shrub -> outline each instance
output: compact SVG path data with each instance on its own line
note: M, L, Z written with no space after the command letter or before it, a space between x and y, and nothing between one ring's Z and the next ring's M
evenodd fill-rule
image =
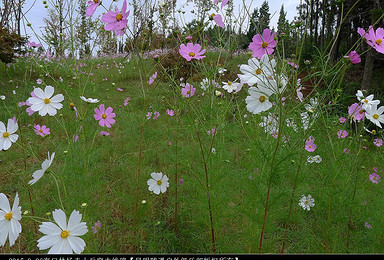
M6 28L0 27L0 60L5 63L9 63L13 62L16 53L22 53L22 50L19 48L26 43L26 38L22 37L15 33L11 32Z

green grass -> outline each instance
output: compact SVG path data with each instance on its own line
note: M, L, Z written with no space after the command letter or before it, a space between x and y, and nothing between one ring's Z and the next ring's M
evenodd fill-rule
M0 63L0 94L6 95L6 101L0 101L0 121L4 122L15 115L18 119L20 139L7 151L0 151L1 167L1 192L12 198L19 192L22 211L29 211L21 220L23 231L13 247L6 245L0 249L0 253L39 253L36 240L42 236L31 216L53 220L47 213L62 207L55 182L48 172L33 186L27 184L35 170L39 169L48 152L57 152L50 169L58 178L59 191L67 216L75 209L81 212L89 230L83 237L87 245L83 253L212 253L211 228L206 188L204 164L200 150L200 138L207 165L216 249L218 253L258 253L264 216L267 190L270 182L270 196L262 249L262 253L280 253L284 244L284 253L382 253L383 231L382 206L384 201L382 181L375 185L367 179L373 167L377 167L381 176L384 169L382 147L373 146L372 137L360 130L356 135L349 124L341 125L338 121L339 116L347 117L347 107L336 113L326 107L322 108L321 115L307 134L286 128L284 134L290 137L287 143L280 143L271 176L270 166L277 140L260 128L261 117L247 112L244 100L247 95L245 89L232 97L227 92L225 98L215 97L213 87L203 96L198 82L190 82L197 88L196 95L190 99L191 105L179 95L179 88L163 76L149 86L146 82L155 71L161 72L161 67L152 60L137 61L133 59L127 62L120 58L114 59L87 60L79 73L71 69L79 65L69 61L40 63L20 61L8 67ZM17 103L29 97L37 78L43 79L43 85L55 86L55 94L62 93L65 97L64 106L55 117L34 115L29 117ZM109 129L101 128L93 117L95 107L102 103L113 108L117 115L115 124ZM165 193L158 196L149 192L147 182L152 172L162 172L169 177L170 186ZM236 65L246 63L248 56L223 57L229 75L240 73ZM314 196L316 205L308 212L297 205L302 194ZM52 133L43 139L32 131L35 123L48 125ZM303 139L313 135L318 148L314 153L305 152ZM205 71L219 82L230 80L227 76L219 77L213 64L208 66ZM322 163L306 164L307 156L321 154ZM98 104L87 104L80 100L79 95L100 99ZM161 115L157 120L147 120L145 116L151 107L152 112L159 111ZM81 115L88 111L83 120L76 118L74 110L68 105L73 102ZM344 139L337 139L336 131L344 128L350 135ZM298 107L288 116L298 119L304 108ZM98 219L103 226L95 235L91 228ZM206 132L216 126L217 134L214 139ZM175 109L176 115L171 117L166 114L166 109ZM81 125L78 142L71 141ZM100 136L101 129L110 132L110 136ZM126 108L123 104L127 96L132 99ZM216 60L216 54L208 54L207 59ZM342 152L345 147L351 149L349 155ZM367 221L374 227L369 229L364 226ZM291 108L296 104L287 102L286 108ZM201 80L206 75L194 75ZM217 153L209 153L212 146ZM180 177L185 183L179 184Z

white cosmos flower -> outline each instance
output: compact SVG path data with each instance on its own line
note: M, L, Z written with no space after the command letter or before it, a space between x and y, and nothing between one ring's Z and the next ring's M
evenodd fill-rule
M0 95L0 99L3 100L7 99L6 98L6 96L2 95Z
M259 123L259 126L264 128L264 130L266 133L273 134L277 132L278 130L278 122L277 118L274 114L270 113L266 116L263 116L261 117L262 121L263 122Z
M12 119L8 119L8 121L7 128L4 123L0 121L0 151L3 150L7 150L11 147L12 143L15 143L18 139L19 135L14 133L18 130L18 124Z
M80 97L84 102L91 103L97 103L100 101L98 99L88 98L83 97L85 96L80 96Z
M314 162L319 163L323 160L322 159L320 155L315 155L313 158Z
M32 185L38 181L44 174L46 171L50 166L54 158L55 154L55 152L54 151L50 157L49 151L48 153L48 159L44 160L44 161L41 166L42 169L36 170L32 175L33 178L28 184Z
M262 81L261 79L258 83L258 87L263 87L268 89L272 91L273 93L278 94L282 94L286 89L287 84L288 80L286 76L284 75L278 75L277 78L271 77L273 76L268 77L264 77Z
M237 90L241 83L234 82L230 81L226 82L223 82L224 86L223 84L223 89L227 90L228 93L232 93L232 92Z
M5 194L0 193L0 246L4 246L5 243L8 237L9 239L9 246L12 246L15 242L22 230L21 224L19 222L21 219L21 206L19 206L19 198L17 192L13 204L12 209L10 208L10 204Z
M313 207L315 205L314 200L311 195L305 196L306 195L302 195L302 197L300 199L299 204L304 210L308 210L309 211L311 207Z
M274 68L276 65L276 63L274 59L270 60L269 59L268 55L264 54L260 60L256 59L257 58L252 58L248 60L248 65L244 64L243 63L240 67L240 71L244 74L238 74L239 79L240 77L241 82L246 83L251 86L252 86L257 83L264 80L269 77L273 77L274 73Z
M210 85L210 82L208 78L205 78L205 80L204 78L200 84L201 87L204 91L208 89Z
M381 106L378 110L377 108L377 104L372 104L374 105L368 106L366 108L366 118L370 120L373 123L381 128L382 128L381 124L379 123L383 123L384 125L384 113L383 115L384 110L384 106Z
M358 90L356 94L357 99L359 100L362 105L362 108L365 109L368 107L366 106L377 105L380 103L380 100L373 100L374 96L373 94L370 95L366 97L365 98L361 90Z
M36 96L37 97L30 97L27 101L32 104L30 108L35 112L39 111L39 115L44 116L48 113L51 117L52 116L56 115L57 111L57 109L61 109L63 106L60 102L64 101L64 96L61 94L56 95L52 97L52 96L54 92L54 87L50 86L46 86L44 91L40 88L35 88L33 92Z
M50 248L47 254L71 254L74 252L79 255L84 249L86 245L83 239L78 237L86 234L88 230L85 222L81 222L82 216L78 211L74 210L71 214L67 223L66 215L63 210L59 209L55 209L52 213L53 218L57 224L50 222L43 222L39 227L39 231L46 235L37 240L38 246L40 250L44 250Z
M249 94L251 95L246 97L245 102L247 103L247 107L246 105L248 111L254 114L258 114L264 111L266 111L272 107L272 103L269 101L269 97L274 93L269 89L261 87L255 88L257 87L249 87Z
M154 172L155 173L151 173L151 175L152 179L150 179L147 181L148 187L149 185L149 190L153 192L158 195L161 193L164 193L169 186L168 177L161 172L158 173Z

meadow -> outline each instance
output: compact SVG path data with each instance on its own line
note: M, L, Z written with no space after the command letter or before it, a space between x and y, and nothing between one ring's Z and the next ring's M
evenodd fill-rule
M314 57L310 64L295 67L292 59L280 56L278 46L276 52L258 59L265 59L263 73L270 71L276 84L255 98L262 104L267 97L270 106L258 111L259 105L250 105L253 88L237 79L246 74L243 66L254 57L255 52L232 53L222 49L206 51L200 60L196 51L187 60L178 48L173 52L159 54L134 52L126 55L82 59L48 58L31 49L31 54L10 64L0 63L0 120L5 126L18 125L15 131L0 127L4 139L0 143L0 193L0 253L48 253L48 242L41 238L45 235L62 246L51 245L57 252L78 253L283 253L297 254L306 253L383 253L384 221L382 217L384 198L381 177L384 171L381 121L369 119L369 107L359 108L366 101L383 100L383 93L358 92L345 79L346 75L352 75L355 68L351 57L342 59L334 65L329 63L326 54ZM54 103L54 96L62 94L64 98L57 101L52 113L27 104L41 99L45 104ZM166 67L162 62L171 57L176 59L172 66ZM22 230L15 226L6 226L11 220L21 224ZM195 40L183 39L180 44L186 46ZM12 206L17 196L19 200L11 211L6 199ZM5 148L5 138L10 138L11 146ZM380 74L372 79L380 84ZM47 96L47 85L54 92ZM66 238L77 237L66 245ZM257 81L258 89L262 88L262 81ZM167 177L160 180L158 172ZM379 107L378 118L383 114Z

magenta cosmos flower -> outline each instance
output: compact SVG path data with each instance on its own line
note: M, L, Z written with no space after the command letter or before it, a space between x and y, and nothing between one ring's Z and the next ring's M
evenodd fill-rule
M373 27L374 26L369 26L369 28L367 32L365 32L365 30L359 27L357 30L357 31L360 35L366 39L367 44L371 46L379 52L384 54L384 30L383 28L379 28L375 31Z
M225 27L225 25L220 14L216 14L212 13L210 18L214 20L217 25L224 29Z
M119 11L116 6L115 12L111 11L109 11L105 14L104 14L102 18L102 22L107 23L103 28L107 31L115 31L116 35L123 35L128 22L127 17L128 17L130 12L129 9L126 13L127 5L127 4L126 0L125 0L123 4L122 10L120 11Z
M313 141L311 140L308 141L307 139L305 146L305 150L309 152L314 152L317 148L317 147Z
M350 118L354 120L355 121L359 121L365 118L365 112L362 105L357 103L355 103L348 107L348 111Z
M194 96L196 90L197 89L193 87L193 86L188 83L186 83L185 87L181 89L181 94L185 97L190 97Z
M351 51L348 56L349 59L352 64L356 64L361 62L361 59L359 55L356 51Z
M344 138L348 136L348 132L345 130L339 130L337 133L338 138L341 139L339 138Z
M275 48L277 44L277 41L273 39L276 37L276 32L272 33L271 33L270 29L266 28L263 32L262 37L259 33L253 37L252 41L249 46L249 49L253 50L252 51L252 56L261 59L261 57L265 54L269 55L273 53Z
M46 136L44 135L49 135L50 133L50 129L45 126L46 125L41 126L37 124L38 125L34 125L34 130L36 134L41 136L44 137Z
M116 114L112 112L114 108L110 107L109 106L106 110L104 104L100 104L99 108L95 108L95 111L94 118L99 121L99 125L103 127L105 126L109 128L111 127L111 125L115 123L115 120L112 118L116 117Z
M381 179L380 175L377 174L377 173L373 173L369 175L369 181L373 182L371 183L375 183L377 184L380 180Z
M187 61L191 61L191 59L201 59L205 58L205 56L201 56L206 52L206 49L201 50L201 46L198 44L187 43L187 45L181 44L180 47L179 52Z
M101 3L101 1L99 0L90 0L92 1L88 1L89 6L87 7L86 11L86 15L88 16L92 16L97 8Z

